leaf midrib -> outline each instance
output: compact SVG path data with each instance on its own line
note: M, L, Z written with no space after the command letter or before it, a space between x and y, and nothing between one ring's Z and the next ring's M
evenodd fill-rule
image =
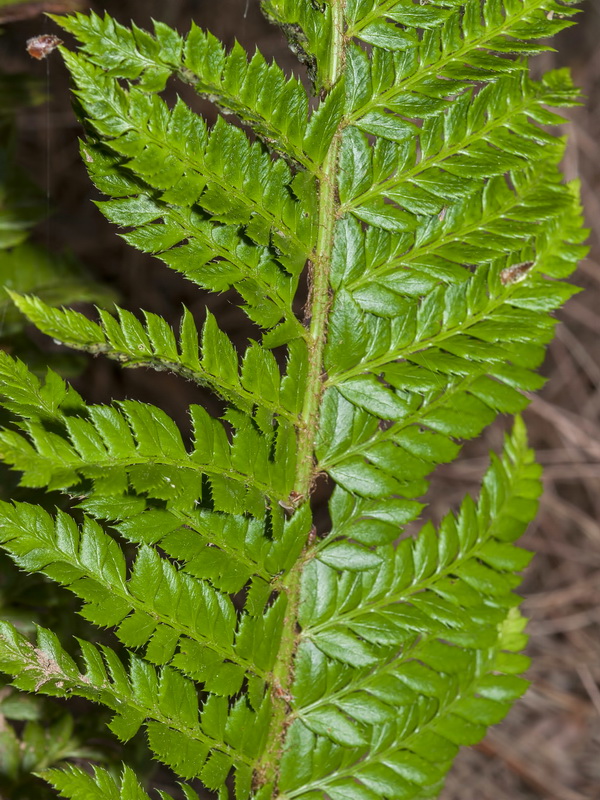
M319 461L319 470L327 471L356 455L368 458L368 450L375 445L395 438L399 432L412 425L420 423L426 425L423 421L424 414L445 405L447 400L468 390L471 383L485 373L484 369L481 373L460 378L453 386L446 386L440 394L426 406L422 405L402 421L391 426L385 430L379 430L369 439L345 450L344 454L326 461Z
M218 653L223 660L237 663L247 671L266 679L266 673L236 654L234 647L225 648L207 636L202 636L201 632L189 627L167 612L158 613L151 604L139 598L128 590L129 581L125 581L120 584L107 580L103 574L94 572L74 554L62 549L55 537L52 543L53 552L59 553L61 557L52 562L72 564L84 576L98 583L110 593L115 594L131 606L131 610L143 612L154 619L162 625L166 625L178 632ZM23 536L30 539L31 535L27 529L23 529ZM197 579L185 573L190 581L195 582ZM47 544L42 540L39 544L47 548Z
M399 267L410 264L414 260L430 254L435 254L437 250L448 244L460 242L468 235L475 232L488 233L483 226L505 219L508 213L521 207L530 195L534 195L537 187L531 182L522 194L515 194L503 206L495 207L491 213L484 214L475 222L462 228L448 231L428 244L416 246L400 257L389 261L384 268L379 269L375 274L371 273L350 284L351 288L359 287L363 284L396 273ZM525 239L532 239L540 230L532 230L532 234L526 235L521 234L516 238Z
M390 89L377 96L377 100L372 100L355 111L348 120L350 124L356 121L373 109L386 105L386 101L408 89L413 85L418 84L428 77L438 75L443 68L452 62L460 61L462 56L476 49L484 46L487 41L501 35L510 36L510 29L513 24L521 22L533 12L544 7L546 0L522 0L523 4L522 10L514 14L502 24L490 29L485 25L483 35L467 40L463 46L457 50L449 51L441 51L444 53L440 59L424 68L420 68L414 75L395 85ZM453 82L449 81L449 90ZM420 49L423 45L417 45Z
M479 141L486 140L489 134L497 129L504 127L512 127L508 124L532 107L540 105L544 102L542 94L536 95L529 95L522 92L522 102L516 106L511 106L511 110L505 114L488 121L485 126L472 132L459 143L441 150L416 164L412 168L387 178L378 184L374 184L367 190L356 197L342 209L350 211L381 195L386 195L390 191L420 175L423 171L437 165L443 166L444 161L458 154L468 155L468 148Z
M67 341L62 342L74 349L82 350L96 354L101 353L109 358L113 358L125 367L140 367L151 368L157 371L170 371L201 386L209 386L214 389L228 401L232 394L238 398L237 404L241 404L246 412L255 405L260 406L274 414L284 417L294 424L298 424L298 416L281 405L270 401L265 397L259 396L239 386L230 385L212 373L203 370L199 371L183 361L173 361L146 350L138 356L130 351L117 348L109 342L103 345L85 344L75 341L71 342Z
M177 70L177 76L182 82L192 86L199 95L205 96L212 102L217 105L221 104L227 107L230 113L237 115L243 124L248 124L261 139L265 140L268 147L286 157L291 156L299 164L313 174L317 175L315 163L311 160L306 152L301 149L285 135L274 127L266 117L261 115L254 109L246 104L242 98L231 93L227 94L223 85L211 84L202 80L194 71L187 67ZM252 127L252 122L257 126L264 126L264 131L256 130Z
M65 468L84 474L86 470L104 470L108 467L119 467L123 468L146 465L157 466L167 466L196 472L200 474L224 476L246 485L251 485L262 493L276 501L285 500L287 496L275 494L272 484L265 484L233 469L219 469L210 464L200 464L196 465L191 461L193 454L187 453L188 462L165 457L139 455L139 458L119 456L111 456L108 452L106 459L99 461L85 460L84 456L78 456L77 460L64 461L60 464ZM34 448L38 460L55 466L56 460ZM72 444L68 442L69 446L75 448ZM24 473L31 470L23 469ZM272 462L271 466L276 466Z
M406 360L409 356L425 351L446 340L468 332L470 328L489 318L493 312L506 305L515 289L511 287L504 294L491 298L485 308L474 314L469 314L465 320L430 337L414 341L411 345L397 350L389 351L385 355L371 361L365 361L350 370L339 374L328 380L327 386L333 388L352 378L370 372L372 373L400 360Z
M244 262L239 258L235 252L223 247L211 237L207 236L203 231L190 227L184 215L173 206L169 206L165 211L163 218L168 217L175 219L178 225L186 232L186 239L204 241L214 252L214 256L210 259L211 263L219 257L235 266L243 272L247 278L255 281L264 290L265 294L281 312L284 319L291 319L297 322L297 318L282 298L274 291L274 287L264 280L260 269L254 271ZM285 272L287 279L297 281L296 276L292 276ZM187 277L187 274L176 267L171 268ZM208 223L217 228L218 224L210 219ZM170 248L166 254L175 248ZM187 278L194 282L193 278Z
M204 160L201 165L197 163L183 150L178 149L174 152L180 160L190 170L218 186L224 193L232 195L243 205L257 213L266 221L271 230L286 230L286 237L292 242L297 249L309 256L306 246L286 224L283 219L278 219L263 206L255 201L249 201L245 193L216 173L210 171ZM158 146L169 154L173 154L167 143L160 138L155 132L149 129L142 130L129 118L123 115L122 110L114 99L114 84L113 91L103 93L103 101L110 106L115 116L127 124L131 130L135 130L150 142ZM123 92L123 99L127 97L126 92L117 86L118 91ZM88 75L88 78L95 82L98 76ZM106 144L111 147L111 140L106 137ZM124 156L118 149L114 151L120 156ZM114 140L117 141L122 137L114 136ZM94 118L90 116L90 121L93 125ZM109 80L110 76L101 76ZM129 95L129 102L132 102Z
M360 768L372 763L382 761L402 748L410 749L411 741L418 737L425 731L439 721L440 717L451 713L452 708L461 701L486 673L490 666L494 663L492 654L489 654L485 662L480 662L480 670L476 671L467 685L428 721L422 724L406 738L400 741L396 740L385 749L372 754L369 749L351 766L326 775L323 779L306 784L299 789L278 796L275 800L291 800L296 797L301 796L313 790L323 789L337 780L347 777L360 779Z
M453 574L457 574L461 566L473 559L478 558L478 553L485 544L494 538L494 519L490 516L485 531L479 535L472 547L458 553L454 560L444 567L436 569L434 573L426 578L419 579L409 587L366 603L317 625L307 627L302 634L303 638L311 638L314 634L346 624L348 620L372 611L376 611L403 603L409 603L412 596L432 588L440 580ZM511 485L507 487L505 499L500 509L494 509L494 514L499 517L507 503L507 498L518 497L515 488L519 481L511 474Z

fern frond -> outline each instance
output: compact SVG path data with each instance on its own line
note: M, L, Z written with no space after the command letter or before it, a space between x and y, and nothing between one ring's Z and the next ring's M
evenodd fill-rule
M118 544L94 520L86 519L80 530L69 515L58 511L55 521L40 507L23 504L2 504L0 511L0 539L19 567L29 572L40 571L70 589L86 603L81 613L90 621L102 627L116 627L117 635L126 646L136 648L147 646L145 658L155 664L171 662L178 646L182 653L173 662L195 680L204 680L211 691L223 691L226 675L229 682L229 695L239 691L246 670L252 670L254 665L235 655L236 612L228 596L214 589L207 582L193 578L189 571L180 571L148 545L141 546L127 576L125 557ZM198 663L193 666L188 650L194 653L204 652L204 659L212 671ZM264 677L257 663L253 668Z
M130 768L125 767L122 774L118 779L106 769L95 767L92 775L78 767L70 765L63 770L45 770L42 775L60 794L60 796L74 800L150 800L150 796L145 792ZM198 795L188 786L183 786L186 800L198 800ZM161 791L162 800L168 800L171 796Z
M219 590L237 594L246 587L249 591L246 602L254 615L262 610L271 590L270 584L275 583L292 568L302 547L297 538L310 527L310 520L300 511L286 521L283 510L272 508L269 515L270 539L264 536L265 522L251 517L228 515L203 509L193 511L146 508L143 500L136 498L138 507L132 508L131 497L123 504L107 501L85 500L79 505L98 519L112 520L112 525L126 540L139 544L157 545L179 564L181 570L208 581Z
M573 0L518 0L512 3L501 0L467 0L454 5L449 14L442 9L437 13L429 7L425 17L421 41L409 33L417 19L413 3L376 2L357 3L350 13L355 21L349 25L347 35L375 46L371 58L364 57L359 47L350 50L354 57L353 84L356 88L349 107L352 122L367 132L397 141L410 138L411 125L405 121L405 117L428 116L411 108L415 103L429 109L435 108L435 100L447 97L469 86L471 81L491 82L499 75L517 73L525 69L525 62L505 57L507 54L530 55L547 50L548 46L535 41L552 35L572 24L567 18L575 13ZM401 33L394 22L407 27L406 33Z
M178 75L183 79L192 84L197 92L215 102L222 111L235 114L258 134L267 146L312 172L317 172L319 167L312 154L306 152L305 141L310 130L308 97L302 83L295 77L287 78L281 68L275 63L268 64L259 51L250 59L237 42L229 53L213 36L193 25L186 39L183 66Z
M365 697L360 691L339 701L343 711L327 706L306 724L298 720L290 730L287 750L282 761L282 778L289 797L309 797L354 798L399 796L408 799L438 797L445 776L460 745L477 743L483 736L487 727L504 717L509 707L526 689L527 682L516 676L526 666L522 657L510 651L524 645L523 621L514 613L508 615L494 644L487 651L474 651L461 647L426 645L414 652L415 660L396 673L383 674L379 683L373 681L371 697ZM298 768L298 753L302 753L306 771L315 777L307 782ZM358 717L367 733L358 734L346 715ZM395 703L396 709L393 720L385 710L386 703Z
M215 102L223 113L235 114L258 134L267 146L309 169L314 170L318 167L303 148L308 125L308 97L300 80L287 77L276 63L268 64L259 51L250 59L237 42L229 53L215 37L193 24L185 41L162 23L154 21L154 37L136 27L126 28L107 15L102 18L92 12L89 16L81 14L54 18L63 28L76 36L90 61L119 78L138 81L145 90L162 90L168 76L174 75L193 86L198 93Z
M86 406L81 413L65 413L59 407L64 382L49 371L50 390L46 394L57 397L52 426L46 426L37 409L26 404L8 400L5 405L25 417L20 427L25 433L7 429L0 432L0 450L3 460L23 472L22 485L66 489L78 487L82 480L93 480L95 495L122 496L130 487L134 492L169 502L171 506L192 509L202 496L202 475L209 476L212 503L216 509L236 514L250 509L259 519L265 516L265 496L286 503L291 491L295 460L295 432L293 426L282 419L266 434L257 429L249 417L229 413L235 431L230 443L224 425L209 416L203 408L195 405L190 407L193 435L192 449L187 450L177 426L162 410L148 404L128 400L113 406ZM12 361L8 355L4 357L5 364ZM31 384L35 387L35 377L31 376Z
M209 312L201 333L187 308L182 315L178 337L161 316L145 311L143 324L130 311L117 307L117 317L99 308L99 323L95 323L83 314L70 309L57 309L34 297L21 296L11 293L12 299L23 314L43 332L66 345L96 355L102 354L116 360L125 367L146 367L161 371L170 371L203 386L207 386L245 413L251 414L255 406L293 421L297 418L298 407L282 389L282 377L272 352L254 342L247 350L239 367L236 352L228 337L219 329L213 316ZM287 383L298 381L299 375L287 372Z
M239 699L230 710L227 698L214 695L204 704L200 718L197 694L194 683L169 666L158 670L148 662L132 655L128 671L114 652L108 647L98 648L87 642L81 642L83 673L52 633L40 628L36 648L9 623L0 623L0 663L3 671L15 676L14 685L23 690L33 690L53 696L76 695L105 704L115 712L110 728L123 741L129 740L146 720L149 742L157 757L174 768L183 777L191 778L204 774L204 781L210 786L214 762L226 759L230 769L235 758L238 770L244 774L263 745L269 717L268 700L254 710ZM231 742L241 735L243 740L232 747Z
M179 100L171 111L162 99L131 86L127 91L102 70L69 53L66 57L77 84L85 117L117 159L99 158L100 188L119 198L99 205L110 221L135 228L122 237L135 247L160 256L168 264L205 287L218 291L236 283L242 294L254 311L252 318L264 327L273 327L283 319L301 336L302 330L289 311L299 275L314 245L314 188L309 181L293 180L285 161L273 161L239 129L221 119L209 134L203 121ZM110 191L106 173L136 174L137 189ZM89 143L85 148L92 165L97 156ZM243 225L247 241L242 242L236 232ZM251 300L252 292L261 296L263 307ZM277 259L273 258L271 247L278 249Z
M46 418L52 420L60 418L63 410L68 413L85 410L85 402L75 389L64 381L57 373L49 369L43 382L19 359L11 357L4 350L0 350L0 378L2 395L5 399L3 404L8 410L25 417Z
M316 450L321 467L349 491L376 498L391 493L412 499L427 488L422 478L446 458L442 448L454 434L466 439L478 435L498 411L515 414L525 406L519 391L537 389L540 381L532 372L544 357L540 344L551 339L554 321L549 314L577 290L542 277L566 277L576 264L575 253L583 254L579 204L571 189L563 185L556 166L563 152L538 126L519 123L519 111L500 99L496 105L508 125L545 144L544 159L538 166L512 163L512 142L479 152L480 167L489 177L481 190L474 160L465 181L466 162L443 161L460 138L460 157L469 150L469 136L479 129L487 92L501 97L532 91L532 83L502 77L495 86L482 90L469 106L460 99L445 116L425 121L420 134L420 160L415 167L416 139L404 148L380 139L373 148L356 128L346 128L341 149L343 200L373 191L371 206L341 205L346 212L337 222L331 264L331 283L335 290L325 361L328 377ZM561 73L547 77L548 98L573 102L569 80ZM413 169L417 177L403 197L378 192L387 183L398 186ZM424 449L410 431L416 425L438 433L438 456L432 441ZM445 173L435 167L430 184L418 182L428 174L428 159L439 157ZM556 215L559 208L565 219L561 241L556 240ZM535 99L530 115L549 122ZM383 419L391 421L382 431L379 420ZM503 174L510 170L510 184Z
M366 221L392 231L413 230L417 221L409 215L423 216L439 214L457 201L471 196L481 188L477 177L490 177L525 168L532 163L553 161L558 164L561 157L560 144L533 121L550 124L559 122L561 118L545 109L547 105L573 105L577 99L568 75L563 70L548 74L542 83L532 82L525 76L503 76L474 95L470 90L459 96L447 114L441 114L445 104L435 102L428 113L414 109L424 120L418 136L419 151L417 156L415 136L403 144L383 140L378 150L371 151L364 134L354 127L346 128L340 163L342 172L341 197L343 207ZM404 214L392 214L395 206L385 207L381 198L386 198L404 210Z
M427 608L428 595L433 585L445 585L445 592L450 592L452 585L456 588L457 598L461 597L462 581L480 590L483 604L499 603L504 611L504 601L511 607L515 600L507 594L520 580L513 574L502 576L502 570L519 570L525 567L530 555L512 546L506 547L522 534L524 521L537 510L536 500L541 492L540 468L533 460L533 453L526 448L523 423L519 420L512 438L507 440L502 461L492 456L492 464L483 481L482 494L476 507L470 497L464 501L458 514L445 516L436 534L430 523L414 538L405 539L395 548L393 558L381 559L387 566L388 576L383 576L381 567L362 569L352 578L363 585L365 598L358 610L352 607L329 614L322 609L315 621L310 612L303 625L306 634L316 620L318 630L343 626L347 615L352 618L366 610L378 610L385 606L393 618L394 610L401 611L397 604L411 597L417 609ZM322 542L317 558L311 565L311 570L323 573L319 581L333 586L323 594L336 594L335 584L347 579L343 572L335 574L340 565L333 562L329 551L336 551L336 526L339 510L344 510L344 499L334 498L331 504L333 526L331 536ZM485 587L480 583L486 572L484 564L492 564L499 572L491 573ZM456 611L455 616L444 624L460 627L460 612ZM313 599L309 589L312 576L306 587L307 595L304 601L310 609ZM504 562L495 561L493 555L496 551L499 559L504 556ZM346 537L353 538L350 525ZM342 527L346 528L349 524L343 520Z
M130 400L91 406L51 371L43 382L6 353L0 353L0 395L16 421L0 431L0 458L23 473L22 485L64 490L77 505L74 516L20 503L0 507L0 540L22 569L44 573L78 595L86 618L113 629L130 656L127 670L113 650L81 642L82 671L52 633L41 630L37 647L5 623L0 632L0 666L25 690L87 697L114 710L112 731L127 740L145 723L152 751L182 778L198 778L222 800L367 800L435 797L459 745L476 742L524 690L523 625L514 591L530 555L513 544L535 512L541 484L520 417L484 480L480 498L408 538L403 528L420 515L430 474L501 413L518 414L543 381L536 372L555 326L554 311L577 290L563 282L585 252L577 183L564 184L559 168L565 147L548 129L563 120L553 109L578 103L570 78L562 69L533 82L524 57L548 47L538 41L570 24L570 0L310 0L262 0L264 13L281 27L308 70L318 98L310 105L304 87L258 53L249 59L237 44L230 51L194 26L186 39L157 22L153 34L97 16L74 15L60 22L82 42L79 56L63 51L76 85L77 106L88 136L81 149L93 182L108 199L97 204L130 243L212 292L234 288L263 337L240 354L209 313L201 330L186 310L178 333L151 312L100 311L98 320L24 296L13 297L20 309L49 336L86 352L107 354L125 365L167 370L215 391L227 406L221 420L192 404L189 445L174 421L155 406ZM47 778L72 800L146 798L127 770L119 783L100 770L92 776L73 769ZM171 108L159 95L170 75L191 84L226 114L236 114L249 133L220 117L211 130L179 99ZM310 506L325 473L331 490L328 517Z
M78 38L89 60L115 76L138 81L141 88L147 91L159 91L165 88L166 81L180 61L184 44L177 32L160 22L154 21L154 36L134 24L130 29L118 23L107 14L102 18L93 11L88 15L77 13L67 16L48 15L61 27Z
M483 737L487 725L504 717L507 704L522 693L527 683L514 675L523 669L523 657L512 654L522 626L512 591L520 580L513 573L526 567L531 555L512 544L535 513L540 492L540 469L526 445L521 421L507 440L503 460L493 459L477 506L468 498L457 515L447 515L436 532L429 523L414 539L403 539L396 548L375 550L381 560L376 566L359 563L359 556L342 553L338 534L354 539L354 524L363 532L373 522L347 520L348 495L338 495L331 503L333 530L304 574L300 619L303 631L296 661L290 733L282 765L282 789L289 797L302 797L318 790L332 797L387 796L417 797L434 796L459 744L473 744ZM302 767L298 767L298 751L303 753Z

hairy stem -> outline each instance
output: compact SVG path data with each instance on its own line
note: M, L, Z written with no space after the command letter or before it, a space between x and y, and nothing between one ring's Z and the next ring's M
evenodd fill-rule
M307 502L314 477L314 446L319 420L319 407L324 384L323 359L327 329L327 318L330 301L329 292L329 280L336 215L339 206L336 187L336 174L339 150L339 132L334 136L329 150L322 166L319 197L319 231L315 257L311 267L308 312L310 323L308 335L309 365L305 396L299 428L298 447L298 469L294 488L299 502ZM306 551L284 580L283 587L288 599L287 610L280 648L273 672L271 686L273 702L273 714L266 751L261 762L258 777L261 784L272 784L276 796L277 773L290 714L291 687L293 679L293 659L298 641L297 618L302 570L306 557ZM332 0L332 31L330 69L327 84L333 87L342 76L344 61L344 14L345 0Z
M335 222L339 204L337 199L336 176L340 140L338 132L334 137L322 167L320 183L318 237L314 261L312 265L308 306L308 315L310 322L308 339L309 355L309 368L298 442L298 468L294 490L302 498L308 497L314 475L314 444L318 427L319 407L324 384L323 375L323 357L326 339L328 310L330 302L329 291L329 281ZM344 54L344 10L345 0L336 0L332 5L333 26L331 68L330 80L333 87L343 72Z

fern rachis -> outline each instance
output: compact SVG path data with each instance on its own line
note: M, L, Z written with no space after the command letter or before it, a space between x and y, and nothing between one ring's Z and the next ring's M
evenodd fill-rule
M524 690L523 622L514 591L530 555L513 544L535 513L540 477L518 416L500 457L493 456L477 503L467 497L456 513L408 538L403 527L418 518L432 469L457 457L461 440L476 437L500 412L518 415L541 380L535 373L554 328L553 313L575 290L563 281L584 251L576 185L564 183L558 169L563 145L547 129L562 118L548 108L576 103L576 94L564 70L532 81L524 58L545 48L536 41L565 27L573 10L568 0L393 0L262 0L267 16L282 27L308 69L318 100L312 107L303 85L257 54L250 59L238 45L230 51L195 26L185 38L158 22L153 34L90 14L57 19L81 44L78 54L63 49L88 137L81 147L92 179L107 198L97 205L131 244L158 257L204 290L237 290L242 307L264 334L240 355L209 313L201 327L186 309L177 332L155 313L100 312L96 322L71 309L54 309L35 297L12 295L19 309L45 333L75 348L117 359L125 366L168 370L215 392L228 406L222 420L193 404L191 443L161 409L136 401L90 406L54 372L41 380L5 353L0 360L1 391L16 422L0 432L1 458L23 474L22 485L60 490L77 499L70 514L19 503L2 505L0 539L21 568L46 574L81 597L85 618L114 632L130 656L125 664L114 649L80 641L77 661L51 631L40 630L37 647L5 622L0 635L0 666L24 690L86 697L113 709L112 733L126 741L145 725L152 752L185 780L198 779L221 798L365 800L436 797L459 745L477 742ZM45 775L66 798L144 798L130 769L117 785L106 771L70 768ZM222 115L212 130L180 100L168 107L160 94L171 76L192 85L256 134L256 142ZM320 474L331 478L330 529L318 529L310 504ZM292 306L306 269L310 288L305 320ZM287 349L283 369L272 350Z

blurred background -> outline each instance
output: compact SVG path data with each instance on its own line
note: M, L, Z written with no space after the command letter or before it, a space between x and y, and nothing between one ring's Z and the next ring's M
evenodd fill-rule
M534 71L569 66L583 92L584 105L570 113L569 144L564 164L566 177L580 179L590 233L591 252L572 281L586 290L568 302L543 369L549 381L526 413L532 444L545 468L545 493L540 514L522 544L538 553L524 579L525 612L530 618L531 688L507 719L480 745L462 752L449 779L442 800L597 800L600 796L600 121L600 4L595 0L583 1L579 24L558 38L555 51L536 60ZM31 35L59 33L51 21L36 14L43 3L30 2L13 15L6 0L0 3L0 74L25 77L0 83L0 128L11 169L0 154L0 169L10 172L15 163L20 171L10 179L23 188L27 179L33 183L19 200L28 220L10 246L30 247L28 259L0 258L15 285L23 285L26 263L28 286L42 283L47 296L59 296L62 302L94 301L103 304L117 299L124 308L152 310L177 325L183 302L201 317L207 303L230 335L242 345L249 333L246 321L227 294L208 298L156 261L127 247L91 202L95 196L78 153L79 127L71 111L67 77L58 55L36 63L25 53L25 42ZM72 361L56 345L18 322L0 298L0 345L18 353L42 352L41 361L62 362L89 401L106 402L113 398L133 397L159 404L185 426L184 408L199 397L193 386L159 373L121 369L104 359ZM235 37L251 51L256 46L289 70L298 68L279 31L267 25L255 0L106 0L79 4L146 27L153 17L186 32L192 19L231 45ZM467 446L462 459L438 472L430 493L432 515L456 506L466 491L475 492L490 448L499 446L505 424L502 420L488 431L484 440ZM0 798L39 796L1 786L6 757L0 740ZM193 95L183 94L195 109L214 120L214 110ZM152 786L172 790L169 776L159 771L151 780ZM58 0L45 6L73 7L76 0ZM0 579L0 606L7 592L7 579ZM0 190L0 221L7 201ZM59 286L51 283L59 270Z

